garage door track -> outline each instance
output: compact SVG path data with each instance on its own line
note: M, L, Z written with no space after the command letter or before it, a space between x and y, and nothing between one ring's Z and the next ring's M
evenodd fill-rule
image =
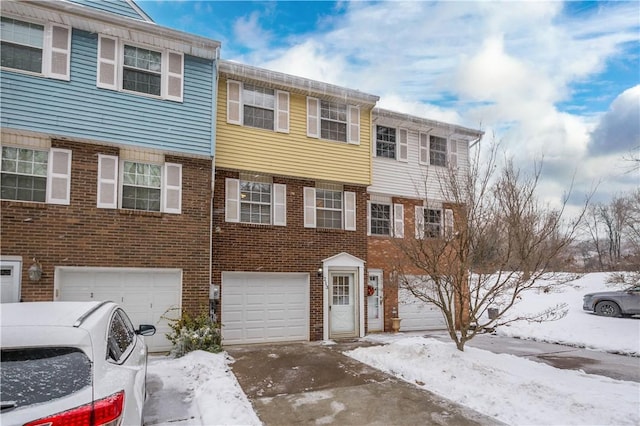
M319 342L269 345L234 346L224 348L235 360L231 367L245 393L251 401L258 416L265 425L326 425L331 424L352 425L494 425L500 422L451 402L348 357L342 352L370 343L354 342L344 342L334 345L326 345Z

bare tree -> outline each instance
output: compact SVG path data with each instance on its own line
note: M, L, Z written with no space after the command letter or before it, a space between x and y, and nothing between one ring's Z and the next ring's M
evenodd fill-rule
M577 219L567 224L562 219L568 196L564 197L560 208L554 209L539 202L536 193L541 173L542 162L536 162L532 175L526 176L508 158L499 164L499 146L493 143L486 157L481 159L479 149L467 174L451 169L439 178L443 199L452 201L443 206L455 216L455 227L446 221L441 233L437 236L427 230L424 223L428 219L416 217L416 229L423 230L414 238L396 239L404 257L394 261L399 287L421 300L435 305L443 312L450 337L463 352L465 343L484 330L519 320L544 321L564 316L563 306L556 306L541 312L514 318L505 315L517 302L524 291L537 287L544 278L544 286L550 286L549 268L556 256L571 243L588 201ZM556 283L564 282L559 278L554 277Z

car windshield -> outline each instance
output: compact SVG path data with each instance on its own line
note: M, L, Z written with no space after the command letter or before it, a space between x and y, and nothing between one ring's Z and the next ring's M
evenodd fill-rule
M91 362L84 352L76 348L28 348L5 350L1 350L0 369L0 378L1 382L0 395L3 410L49 401L69 395L91 385Z

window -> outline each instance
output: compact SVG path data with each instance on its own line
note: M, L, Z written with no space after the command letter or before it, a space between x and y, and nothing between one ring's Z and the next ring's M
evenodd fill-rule
M144 163L127 160L120 162L118 157L99 154L98 160L97 208L115 208L119 206L124 209L181 214L182 184L182 164L165 163L161 164Z
M424 225L425 229L424 231L425 237L430 238L438 238L441 234L442 212L443 211L434 209L424 209Z
M391 206L387 204L370 203L370 219L371 235L390 235L391 227Z
M320 103L321 109L321 138L330 140L347 142L347 105L334 102L331 102L322 100Z
M343 191L341 185L331 184L318 184L317 188L304 188L304 226L310 228L322 228L335 229L356 230L356 222L355 218L356 204L356 197L355 192Z
M272 130L274 129L274 120L275 98L274 90L263 88L248 84L244 84L242 95L244 102L243 119L244 117L244 125L254 127Z
M160 165L137 163L124 160L123 168L122 208L149 211L160 211L161 185L162 170Z
M340 305L347 306L351 304L350 291L350 275L340 275L334 274L332 281L332 305Z
M308 97L307 100L307 135L310 137L319 138L353 144L359 144L360 130L360 112L359 107L335 102Z
M415 209L415 214L416 238L440 238L442 237L449 238L453 236L454 226L454 218L452 209L431 208L426 208L418 205Z
M131 44L110 36L99 35L98 56L97 87L113 90L121 90L159 97L165 99L182 102L183 96L184 57L182 53L146 46L139 46Z
M271 224L271 184L267 183L252 182L246 181L240 181L240 187L241 215L240 222L252 223Z
M41 150L26 148L4 146L2 148L0 185L1 199L38 202L46 202L54 204L70 204L70 183L71 151L59 149Z
M372 200L369 204L368 221L368 235L391 236L397 238L404 238L404 206L401 204L391 204L391 197L380 197L372 195Z
M242 125L285 133L289 133L289 93L287 92L236 81L227 80L227 123Z
M32 23L2 16L0 26L1 43L0 54L2 67L17 70L41 74L51 78L69 80L70 39L71 31L69 27L60 25Z
M121 310L117 310L114 314L111 321L109 332L107 345L108 349L108 356L113 360L117 362L127 355L127 354L134 343L135 333L129 319Z
M162 61L162 54L159 52L128 45L124 44L124 55L122 85L123 89L138 92L159 96L161 95Z
M430 135L429 139L430 139L429 157L431 165L440 166L447 166L447 140L446 138Z
M246 175L241 174L240 179L226 178L225 183L225 221L230 222L237 222L259 224L272 224L278 226L286 226L286 184L273 184L270 176L261 176L247 173Z
M337 191L317 188L316 191L316 203L317 227L322 228L342 229L342 191Z
M376 156L394 159L396 158L396 129L384 126L377 125L376 128Z
M27 22L20 21L13 19L2 17L1 22L2 47L1 58L2 67L6 67L38 73L42 72L43 43L44 37L44 26Z

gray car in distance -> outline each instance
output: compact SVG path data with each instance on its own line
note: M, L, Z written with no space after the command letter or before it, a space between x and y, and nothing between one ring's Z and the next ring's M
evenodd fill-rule
M624 290L618 291L610 291L591 293L584 295L583 300L583 310L593 312L599 315L613 317L638 315L640 312L640 285L635 285Z

